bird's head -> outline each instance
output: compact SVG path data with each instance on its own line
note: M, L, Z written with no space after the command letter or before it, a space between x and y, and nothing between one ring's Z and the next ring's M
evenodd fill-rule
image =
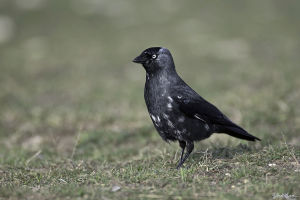
M175 69L174 64L172 56L169 50L165 48L161 47L152 47L145 50L138 56L132 61L136 63L142 64L145 69L148 73L154 73L161 70L166 70Z

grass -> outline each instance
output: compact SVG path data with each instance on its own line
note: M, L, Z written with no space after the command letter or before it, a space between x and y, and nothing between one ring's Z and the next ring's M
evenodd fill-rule
M0 21L6 19L0 26L0 199L273 199L298 199L300 194L299 161L300 156L299 137L300 126L299 55L299 3L290 4L279 1L250 1L242 3L231 1L224 3L191 1L187 3L164 1L143 2L137 1L84 1L65 1L53 0L29 8L15 1L3 1L0 5ZM231 118L254 135L261 138L262 142L250 143L219 134L196 144L194 152L180 171L175 169L180 153L178 143L164 143L152 126L143 98L144 70L130 61L146 47L158 45L168 47L173 53L177 70L187 82L204 97L215 104ZM4 39L2 30L10 28L4 23L11 23L11 36Z

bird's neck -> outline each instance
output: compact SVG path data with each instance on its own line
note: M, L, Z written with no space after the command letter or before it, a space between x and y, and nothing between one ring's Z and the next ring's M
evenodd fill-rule
M146 82L149 81L153 82L153 80L157 84L165 85L174 82L178 77L178 75L175 69L174 68L172 69L165 69L157 71L154 73L152 73L146 72Z

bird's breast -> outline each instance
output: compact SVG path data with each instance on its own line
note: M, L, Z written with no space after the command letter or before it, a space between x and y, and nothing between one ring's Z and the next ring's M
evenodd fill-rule
M144 96L147 107L149 112L158 114L164 111L168 111L167 110L171 111L175 107L175 103L171 96L169 94L169 90L167 89L169 88L156 86L157 87L145 87L145 91Z

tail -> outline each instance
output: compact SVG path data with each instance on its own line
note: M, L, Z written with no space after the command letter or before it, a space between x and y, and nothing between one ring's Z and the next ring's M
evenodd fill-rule
M247 131L240 127L236 125L237 126L223 126L219 127L218 132L223 133L225 133L229 135L237 138L246 140L251 141L257 141L255 140L261 141L260 139L248 133Z

